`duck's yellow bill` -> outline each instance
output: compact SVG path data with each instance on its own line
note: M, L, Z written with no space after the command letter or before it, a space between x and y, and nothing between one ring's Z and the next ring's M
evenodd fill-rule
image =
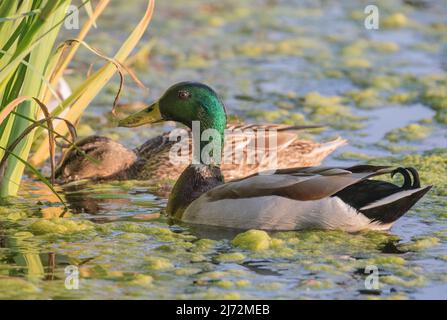
M159 122L163 120L161 113L160 114L159 102L157 101L148 107L119 121L118 126L123 127L137 127L146 124L154 123Z

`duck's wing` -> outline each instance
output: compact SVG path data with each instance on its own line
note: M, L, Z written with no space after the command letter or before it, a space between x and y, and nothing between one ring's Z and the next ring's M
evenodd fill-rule
M249 177L227 183L210 191L207 195L213 200L262 197L275 195L295 200L305 201L322 199L331 196L344 189L363 180L379 175L393 172L394 168L381 166L359 166L350 168L332 167L315 167L295 168L279 170L274 174L256 174Z
M263 123L261 124L257 123L255 124L229 124L227 127L228 130L246 130L250 129L255 131L258 130L265 130L288 131L299 131L311 129L317 129L325 127L321 125L300 125L302 126L294 125L275 124L267 123Z
M319 125L296 126L279 124L238 124L236 125L231 125L227 126L226 135L226 139L228 142L225 146L226 148L233 147L233 149L249 147L263 150L267 152L273 150L282 151L298 139L297 133L298 131L321 128L323 127Z

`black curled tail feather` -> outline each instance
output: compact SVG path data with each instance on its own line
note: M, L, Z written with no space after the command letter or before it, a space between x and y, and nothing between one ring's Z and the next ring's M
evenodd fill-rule
M408 168L399 167L397 168L391 172L391 178L394 178L395 174L400 173L404 178L404 184L402 185L402 189L407 190L412 188L412 180L410 174L410 172L406 169Z
M407 167L406 170L408 170L412 175L413 179L413 183L412 188L414 189L419 188L421 187L419 175L418 171L415 168L411 167Z
M397 168L391 172L391 176L392 178L396 175L394 174L400 173L404 178L404 182L401 188L404 190L416 189L421 187L420 180L418 172L415 168L411 167L399 167Z

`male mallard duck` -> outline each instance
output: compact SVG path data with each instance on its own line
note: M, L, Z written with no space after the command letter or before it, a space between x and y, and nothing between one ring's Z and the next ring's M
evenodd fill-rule
M149 140L138 148L131 150L107 137L93 136L83 139L76 143L77 148L71 148L63 157L56 171L56 177L60 183L67 183L72 181L84 179L125 180L141 180L162 181L166 179L176 180L188 165L189 161L173 165L169 160L169 153L176 141L171 141L169 132ZM225 151L230 151L230 155L233 159L237 150L241 150L257 137L258 132L262 130L267 143L270 135L275 129L277 146L273 149L277 152L277 167L282 168L293 166L310 166L319 165L324 158L340 146L346 144L345 140L341 138L322 144L307 140L298 139L297 131L317 126L292 126L268 124L266 125L237 125L227 126ZM223 163L221 167L223 174L227 180L243 177L260 171L262 167L262 162L247 163L246 154L239 163ZM267 160L271 151L266 146L264 149ZM191 154L191 139L188 139L189 157ZM79 149L89 156L82 155ZM246 134L253 131L254 135Z
M333 167L329 168L317 167L282 169L273 174L256 174L234 181L225 183L218 162L210 150L209 145L193 136L193 149L201 151L194 159L195 164L190 164L183 172L174 186L169 198L166 212L173 218L189 223L242 229L293 230L312 228L329 229L339 229L352 232L368 229L379 230L389 229L393 223L414 205L432 186L421 187L416 169L410 168L395 168L380 166L360 165L347 168ZM211 129L218 134L211 142L214 150L218 150L224 139L224 129L226 125L226 111L214 90L202 83L183 82L173 86L156 102L147 108L121 121L120 126L129 127L169 120L177 121L191 128L195 121L200 122L200 132L193 131L193 135ZM386 173L403 175L405 184L401 187L388 182L369 179Z

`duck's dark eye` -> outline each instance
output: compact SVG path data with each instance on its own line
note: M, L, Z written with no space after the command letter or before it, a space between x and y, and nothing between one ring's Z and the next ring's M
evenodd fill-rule
M192 94L188 91L184 90L180 90L178 93L178 97L183 100L184 100L188 99L191 95Z

